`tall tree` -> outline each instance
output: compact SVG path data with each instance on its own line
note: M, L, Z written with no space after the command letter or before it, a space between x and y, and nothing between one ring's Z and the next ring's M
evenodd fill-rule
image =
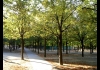
M46 0L42 1L42 4L45 10L45 14L47 18L48 21L53 23L50 24L53 24L54 27L57 28L57 33L58 39L59 43L58 41L59 45L59 61L60 65L63 65L62 48L62 34L68 27L71 21L71 17L73 16L73 12L75 11L77 7L73 4L73 1L59 0L55 1L57 0L53 0L47 1L49 0Z
M6 5L10 6L8 7L10 12L9 11L9 15L7 19L5 20L6 24L5 26L4 24L4 29L5 31L9 30L9 32L7 33L3 32L6 34L4 34L7 38L9 36L7 34L10 34L9 37L12 38L10 37L15 38L20 38L21 40L21 48L22 46L21 53L21 59L24 60L24 55L23 57L24 49L24 38L26 35L25 34L27 31L28 33L31 28L30 25L30 20L28 12L28 10L27 6L29 5L27 0L25 1L20 0L16 0L12 1L12 0L8 2L8 0L5 1L7 2Z

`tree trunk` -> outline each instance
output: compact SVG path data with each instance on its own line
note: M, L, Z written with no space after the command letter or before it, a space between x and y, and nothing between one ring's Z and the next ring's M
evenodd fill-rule
M23 35L21 35L21 60L24 60L24 42Z
M70 45L68 51L69 49L69 54L70 52L70 48L71 50L70 46L71 47Z
M79 44L78 47L78 52L80 48L79 49Z
M3 49L4 47L5 49L4 45L5 46L3 41Z
M52 45L52 52L54 50L53 47L53 42Z
M90 54L94 53L93 52L93 46L91 41L90 43Z
M82 50L82 57L84 57L84 47L83 40L81 40Z
M59 61L60 65L63 65L63 61L62 54L62 33L60 29L59 40Z
M68 54L68 48L67 44L68 44L66 40L66 54Z
M40 41L40 51L42 51L42 43Z
M64 51L64 42L63 44L63 53Z
M94 46L92 45L94 44L91 44L92 48L92 54L93 52Z
M59 50L58 39L58 35L57 37L57 55L59 55Z
M44 57L46 57L46 37L44 40Z
M92 46L92 54L93 52L93 44Z
M38 55L39 53L39 37L38 40L38 44L37 42L38 46Z
M34 40L33 42L33 52L34 50Z
M10 50L10 41L8 45L8 46Z
M35 41L35 53L36 51L36 39Z
M9 43L9 47L10 53L12 50L12 49L10 45L10 41Z
M16 39L15 41L15 49L17 50Z
M52 46L51 44L50 49L52 52Z

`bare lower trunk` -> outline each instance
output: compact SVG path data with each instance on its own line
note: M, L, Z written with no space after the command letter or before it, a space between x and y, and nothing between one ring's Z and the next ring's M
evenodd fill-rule
M92 46L92 54L93 52L93 44Z
M59 49L58 40L58 36L57 38L57 55L59 55Z
M36 40L35 42L35 53L36 51Z
M24 43L23 34L21 37L21 60L24 60Z
M90 54L94 53L93 52L93 46L91 41L90 43Z
M40 41L40 51L42 51L42 47L41 49L42 46L42 43Z
M83 40L81 40L82 50L82 57L84 57L84 49Z
M63 44L63 53L64 51L64 42Z
M66 54L68 54L68 48L67 44L68 44L66 40Z
M63 65L63 61L62 54L62 33L60 31L59 40L59 61L60 65Z
M39 53L39 37L38 39L38 55Z
M44 40L44 57L46 57L46 37Z

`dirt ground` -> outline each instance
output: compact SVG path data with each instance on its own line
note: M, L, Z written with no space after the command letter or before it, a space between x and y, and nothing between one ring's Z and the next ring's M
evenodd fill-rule
M41 52L38 54L37 52L37 56L38 55L42 57L46 60L50 62L54 67L55 65L55 69L56 68L59 70L97 70L97 54L95 53L92 54L88 53L86 55L86 52L83 58L82 55L77 53L71 53L67 54L63 53L63 65L59 65L59 57L56 53L52 52L53 53L47 53L46 57L45 58L43 52Z
M44 56L44 52L42 51L40 51L39 55L36 51L35 53L51 63L55 69L62 70L97 70L97 53L89 54L89 52L85 53L83 58L80 53L71 53L67 54L63 53L63 65L59 65L59 56L55 53L57 52L51 51L47 51L47 54L45 58ZM16 52L17 57L18 57L17 60L13 60L13 62L12 59L8 59L10 60L11 60L11 61L5 60L5 58L7 55L4 56L3 54L3 70L31 70L31 66L29 62L30 61L21 61L19 57L20 57L20 51L13 51L12 54L8 51L10 50L5 50L7 49L3 50L5 55L5 53L8 54L9 54L9 56L13 54L14 56ZM27 56L25 54L25 56L27 60ZM15 59L16 59L16 58L12 58ZM31 51L33 51L32 49Z
M3 61L3 70L27 70L29 69L25 66L23 66L19 64L18 66L18 64L14 64L13 62L13 64L9 62L5 61Z

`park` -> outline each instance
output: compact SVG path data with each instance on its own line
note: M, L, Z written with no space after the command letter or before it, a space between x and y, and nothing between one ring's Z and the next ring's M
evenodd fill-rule
M3 0L3 69L6 70L55 70L97 70L97 1L95 0L12 0Z

